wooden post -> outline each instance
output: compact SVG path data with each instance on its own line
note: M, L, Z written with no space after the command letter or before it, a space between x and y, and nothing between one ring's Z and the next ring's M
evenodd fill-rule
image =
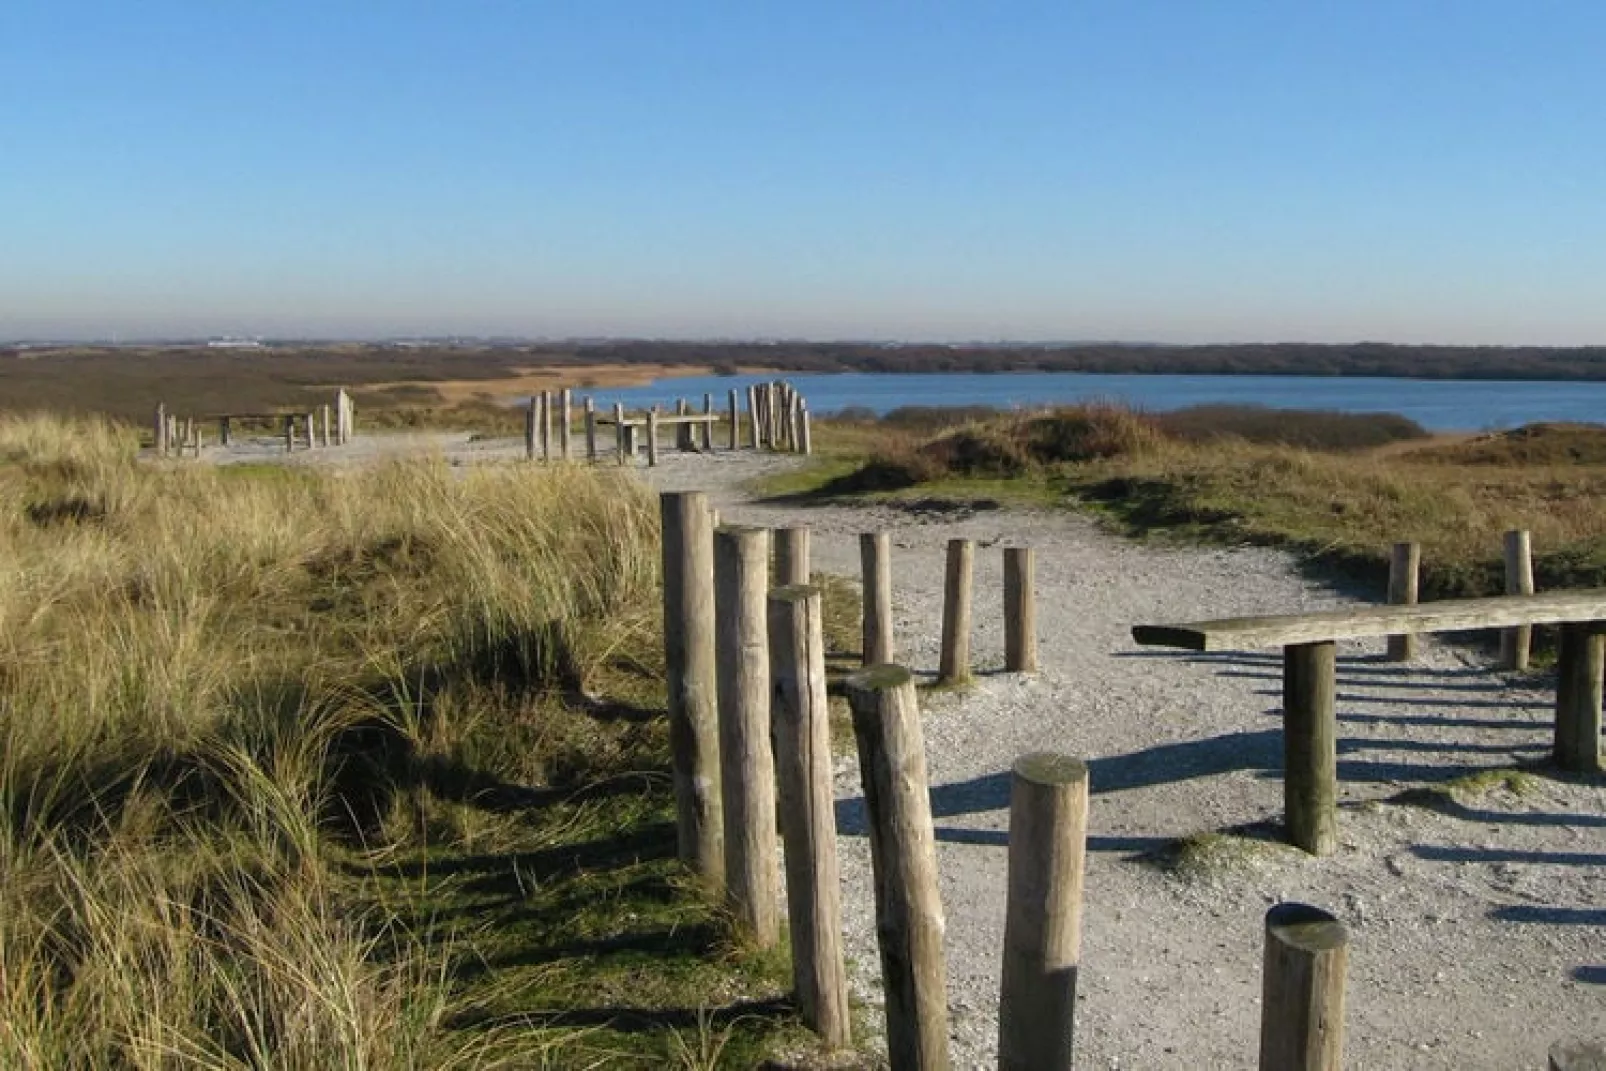
M870 666L892 662L895 657L891 606L890 539L889 532L862 533L860 537L863 599L862 652L863 665Z
M703 412L705 419L701 426L700 445L702 451L706 453L713 452L713 397L711 393L705 392L703 399Z
M1342 1059L1345 978L1348 937L1346 927L1328 912L1302 903L1285 902L1272 907L1266 914L1259 1068L1263 1071L1340 1071Z
M721 527L714 535L715 604L721 784L725 841L725 871L728 900L746 936L760 949L772 948L778 940L779 913L777 879L775 772L770 736L770 686L766 599L768 590L769 532L763 528Z
M733 451L737 450L739 446L740 412L736 388L729 388L728 393L729 425L728 434L728 448Z
M1557 764L1564 770L1580 773L1601 773L1600 739L1602 728L1602 675L1606 665L1606 624L1598 623L1570 624L1561 626L1558 647L1554 753Z
M1606 1042L1592 1041L1581 1039L1565 1039L1556 1042L1549 1048L1547 1060L1549 1071L1606 1071Z
M154 421L153 450L157 456L165 456L168 449L167 420L165 404L159 402L156 407Z
M999 1067L1006 1071L1072 1067L1089 785L1087 766L1079 760L1052 753L1037 753L1020 758L1013 768L1009 833L1007 898L999 1024Z
M1420 561L1420 545L1414 542L1400 542L1394 544L1390 562L1388 602L1394 605L1415 605L1418 601L1418 580ZM1389 635L1387 642L1387 658L1391 661L1407 661L1416 657L1418 644L1415 634Z
M909 670L896 665L880 665L851 674L846 683L852 714L869 825L876 906L876 928L882 968L889 1060L892 1071L945 1069L949 1066L945 965L942 947L944 923L940 899L924 746L915 689Z
M587 460L594 463L598 458L596 412L595 399L588 395L584 400L584 419Z
M713 529L705 495L701 492L679 492L660 495L664 597L664 635L668 692L670 742L676 803L679 858L696 871L716 892L724 887L724 851L716 671Z
M613 406L613 416L615 427L617 463L625 466L628 457L625 419L622 403L615 402Z
M1337 739L1335 702L1336 682L1336 644L1331 641L1284 646L1284 738L1285 824L1289 842L1315 856L1331 855L1336 846Z
M1005 548L1004 556L1005 669L1012 672L1036 672L1038 668L1037 638L1035 624L1034 555L1031 548Z
M806 403L800 403L800 452L807 456L812 454L812 441L809 409Z
M309 450L316 448L315 433L315 415L312 411L308 411L305 415L305 429L307 446Z
M1504 534L1505 591L1506 595L1532 595L1535 589L1532 562L1530 533L1526 530L1512 530ZM1518 626L1501 632L1501 666L1507 670L1520 671L1528 669L1531 647L1532 626Z
M750 448L757 450L760 446L759 394L757 384L747 387L748 401L748 436Z
M559 411L559 445L561 459L565 461L572 460L572 389L566 387L560 392Z
M291 414L284 417L284 435L287 452L293 453L295 448L294 435L294 418Z
M537 448L539 415L538 414L538 398L532 395L529 399L526 407L524 433L526 460L531 461L535 460Z
M551 391L542 391L540 397L539 426L541 460L548 463L552 458L553 403Z
M971 540L955 538L948 541L938 683L951 685L962 683L970 678L970 634L974 544Z
M850 1012L841 937L840 897L821 598L819 588L786 585L771 593L768 600L768 632L773 688L772 718L784 854L794 985L803 1020L834 1050L850 1045Z
M231 445L232 434L231 419L228 415L219 418L219 438L221 446L226 447ZM325 436L325 445L328 445L327 434ZM325 413L327 421L327 406Z
M683 422L679 422L674 425L674 436L675 448L679 451L684 452L692 449L693 438L691 425ZM675 415L679 417L689 416L689 403L684 399L677 399Z
M810 581L810 528L802 526L780 528L775 531L776 586L788 586L807 585Z
M349 397L342 387L337 391L336 402L336 439L338 445L345 445L349 442L350 434L350 415Z
M328 448L333 445L332 439L330 406L326 403L321 406L321 443L324 448Z
M659 413L656 405L647 412L647 461L649 468L658 465L658 429Z

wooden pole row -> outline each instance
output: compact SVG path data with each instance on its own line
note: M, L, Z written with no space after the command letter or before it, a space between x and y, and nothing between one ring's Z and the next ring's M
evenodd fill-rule
M1401 542L1394 545L1391 552L1387 602L1396 605L1414 605L1418 603L1421 560L1420 544L1412 542ZM1526 530L1509 530L1503 537L1504 588L1506 595L1533 595L1535 590L1530 533ZM1502 630L1499 665L1506 670L1522 671L1528 668L1531 653L1532 626L1518 626ZM1418 654L1417 637L1412 634L1388 637L1387 657L1392 661L1409 661Z

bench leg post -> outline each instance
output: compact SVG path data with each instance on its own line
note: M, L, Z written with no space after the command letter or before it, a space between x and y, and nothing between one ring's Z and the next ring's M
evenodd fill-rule
M1593 624L1568 624L1561 627L1558 651L1554 752L1557 764L1564 770L1581 773L1601 772L1600 739L1602 724L1602 674L1606 661L1606 636Z
M1337 737L1335 700L1336 680L1336 644L1331 641L1284 646L1284 747L1285 823L1289 842L1315 856L1331 855L1336 845Z

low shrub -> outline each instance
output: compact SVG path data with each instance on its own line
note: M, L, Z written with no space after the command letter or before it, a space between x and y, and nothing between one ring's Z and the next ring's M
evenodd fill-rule
M1293 446L1313 450L1342 451L1363 450L1393 442L1427 438L1429 433L1413 420L1391 413L1351 413L1323 410L1275 409L1257 405L1202 405L1154 415L1153 421L1164 434L1185 442L1209 442L1225 438L1234 438L1261 444Z

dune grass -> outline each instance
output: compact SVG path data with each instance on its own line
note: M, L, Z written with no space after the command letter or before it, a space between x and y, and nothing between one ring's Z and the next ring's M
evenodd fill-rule
M136 464L133 433L102 422L11 415L0 422L0 912L0 1067L293 1068L676 1066L746 1066L777 1047L808 1048L785 994L784 960L745 951L720 910L675 861L658 632L656 508L639 485L616 473L558 466L455 471L435 460L344 473Z

